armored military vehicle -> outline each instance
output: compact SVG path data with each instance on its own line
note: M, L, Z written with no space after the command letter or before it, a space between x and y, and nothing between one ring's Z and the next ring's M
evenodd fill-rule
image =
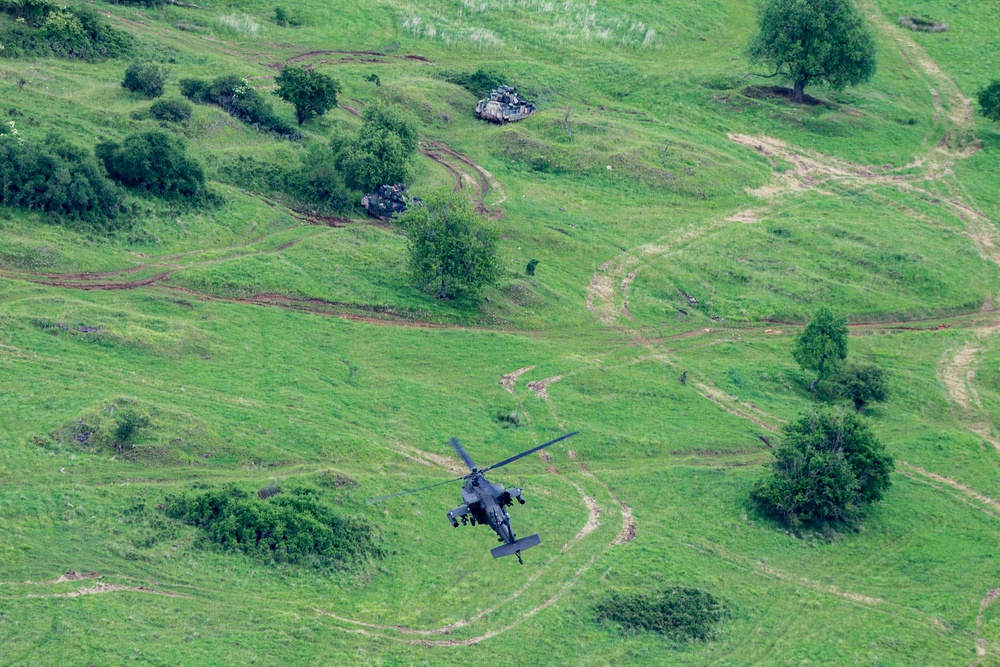
M391 185L381 185L375 192L364 195L362 199L362 205L371 216L383 219L389 219L395 214L404 212L409 204L419 205L422 201L418 198L411 198L406 196L406 188L404 184L398 183Z
M500 124L518 121L528 117L536 112L535 105L519 98L514 88L505 85L501 85L490 93L489 99L480 100L476 107L476 114L478 118Z

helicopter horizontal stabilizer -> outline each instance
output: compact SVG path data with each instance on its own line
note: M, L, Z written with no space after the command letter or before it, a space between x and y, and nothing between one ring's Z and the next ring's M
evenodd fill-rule
M502 545L491 550L492 557L497 558L511 555L542 543L539 534L534 534L511 543Z

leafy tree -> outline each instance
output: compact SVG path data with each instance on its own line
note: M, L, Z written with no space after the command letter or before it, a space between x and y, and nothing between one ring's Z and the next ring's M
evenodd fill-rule
M409 160L416 151L418 144L418 128L416 120L402 109L377 102L367 106L363 115L362 125L355 139L336 138L333 143L336 167L344 174L345 182L351 189L369 192L384 184L403 183L409 178Z
M426 198L424 206L411 206L398 219L409 241L410 265L415 282L420 287L433 289L441 299L446 299L460 291L475 294L483 287L498 280L501 271L498 253L499 234L477 214L466 196L460 193L441 191Z
M804 414L784 428L785 441L773 452L775 460L771 465L771 475L760 481L750 496L767 512L792 525L850 520L856 518L867 505L881 500L891 485L890 475L894 468L893 460L863 418L851 412L827 410L816 413Z
M156 65L147 63L132 63L126 70L121 85L125 89L138 93L148 98L153 98L162 96L167 75L166 69Z
M992 81L989 85L978 92L978 101L983 115L988 118L995 121L1000 121L1000 79Z
M95 153L104 163L109 175L127 187L142 190L163 198L196 200L206 196L203 170L199 163L186 155L186 147L182 141L160 130L153 130L127 136L121 144L111 141L98 144L95 148Z
M872 364L852 364L843 370L837 378L837 388L841 395L853 401L856 412L860 414L864 409L866 405L872 402L884 402L888 397L886 372L879 366Z
M301 66L291 65L285 67L275 80L279 88L273 94L295 106L297 123L301 126L306 120L322 115L337 104L337 93L341 92L341 84L336 80L326 75Z
M804 370L814 370L819 374L808 389L813 390L818 382L830 376L847 356L847 339L848 331L845 319L835 317L830 310L824 307L819 310L797 339L792 355Z
M769 76L782 76L793 81L793 102L802 103L806 85L815 82L825 83L836 89L868 82L875 73L877 63L875 40L864 19L850 0L761 0L758 12L759 31L751 38L746 51L751 61L772 67L775 72Z
M135 438L141 430L151 425L150 419L145 415L131 408L125 408L116 415L115 422L114 439L113 444L120 451L133 447Z

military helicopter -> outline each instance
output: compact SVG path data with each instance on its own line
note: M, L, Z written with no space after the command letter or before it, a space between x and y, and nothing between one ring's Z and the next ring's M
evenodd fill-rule
M374 503L419 492L458 481L464 481L461 491L463 504L446 515L455 529L461 520L462 525L487 524L495 531L502 545L491 550L493 558L516 555L519 563L523 564L521 551L542 543L538 534L518 539L513 531L506 508L512 506L514 500L523 505L522 489L514 487L506 490L502 485L489 482L484 474L578 434L578 432L572 432L480 470L457 439L452 437L449 442L471 471L468 475L423 487L372 499L368 502Z

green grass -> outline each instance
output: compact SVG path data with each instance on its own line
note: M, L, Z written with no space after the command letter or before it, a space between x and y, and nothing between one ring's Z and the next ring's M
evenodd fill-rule
M301 143L259 133L212 107L196 105L192 121L165 129L183 137L224 204L199 211L136 197L132 230L109 238L30 211L0 211L0 664L469 664L590 665L621 664L970 664L984 638L983 666L1000 664L1000 603L979 609L997 579L998 510L966 489L1000 500L1000 460L993 423L1000 419L1000 349L986 324L995 321L998 270L977 230L997 247L999 130L979 117L956 124L947 113L996 74L994 8L978 3L867 1L861 7L879 18L880 71L870 84L846 91L808 90L829 104L806 108L744 96L745 86L775 83L750 76L741 50L753 26L751 2L575 3L499 2L296 3L305 24L283 29L273 22L273 3L203 1L204 9L94 5L139 38L143 55L170 68L166 96L178 97L178 78L240 74L269 94L276 63L311 50L378 51L382 56L317 55L302 61L342 81L341 103L357 109L382 95L420 116L422 141L441 141L489 171L500 185L484 202L498 209L506 275L482 300L438 301L407 284L405 240L394 228L359 220L339 229L311 224L270 196L224 182L225 166L239 156L292 168L307 148L359 123L343 108L304 125ZM857 528L791 534L753 510L747 499L783 421L831 397L807 393L809 378L790 358L794 334L821 303L866 326L852 326L851 359L879 362L890 373L890 401L867 412L897 463L893 489ZM251 491L273 484L313 486L336 512L378 524L386 556L375 563L329 572L220 551L157 508L168 495L232 483ZM119 87L126 61L0 60L0 115L33 142L55 129L82 147L160 125L132 115L150 104ZM452 529L443 515L460 501L455 486L370 506L368 498L449 479L460 471L446 440L457 435L485 466L571 429L582 435L495 473L495 481L523 487L528 504L510 511L518 534L541 533L543 544L525 553L525 566L488 556L495 539L483 528ZM731 610L716 639L679 646L651 634L625 634L598 621L593 603L609 591L664 590L672 585L706 590ZM540 104L539 114L516 126L487 126L472 118L473 94L446 82L447 73L497 67ZM906 178L906 185L870 176L818 177L772 196L797 167L733 141L728 134L772 137L827 167L854 163ZM78 444L67 433L125 399L153 418L131 453ZM156 285L121 291L86 291L37 284L80 272L108 272L107 282L137 281L170 272ZM168 596L126 590L53 598L96 584L91 580L48 583L69 569L103 574L102 582L177 594ZM417 195L455 182L442 166L419 155L411 188ZM890 29L901 14L926 14L954 28L938 35ZM611 546L623 525L621 501L632 511L636 539ZM982 147L965 158L934 149L941 142L959 148L974 137ZM236 14L259 24L258 30L221 28L220 17ZM605 277L612 290L588 310L588 287ZM960 201L987 216L978 228L947 202ZM590 517L584 495L600 508L599 526L576 538ZM970 401L963 407L944 382L955 376ZM392 626L429 630L458 623L449 634L408 634ZM500 375L531 366L508 393ZM526 384L558 376L541 399ZM921 70L914 43L941 72ZM470 646L421 645L423 641L475 640ZM274 98L276 112L291 123L292 108ZM523 417L517 427L496 417L514 411ZM540 259L535 277L523 275L529 259ZM727 219L751 209L754 222ZM246 303L264 293L270 305Z

